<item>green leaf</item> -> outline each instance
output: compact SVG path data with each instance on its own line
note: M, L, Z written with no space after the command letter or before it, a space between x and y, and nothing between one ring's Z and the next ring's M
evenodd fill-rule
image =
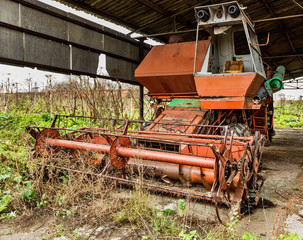
M25 181L22 183L29 187L32 186L32 181L28 180L29 181Z
M186 204L185 199L179 199L178 202L178 209L182 211L184 211L186 208Z
M2 181L6 180L6 179L11 177L11 174L9 173L1 175L0 176L0 181Z
M14 180L16 183L20 184L22 180L22 176L18 175L20 176L15 177Z
M22 197L26 200L31 200L37 198L33 189L31 188L25 188L22 194Z
M0 201L0 212L4 211L6 208L7 210L7 208L9 204L13 199L14 198L10 195L6 195L2 197Z
M162 211L162 212L167 215L171 215L175 214L175 210L169 209L169 208Z
M182 231L178 234L180 235L178 236L183 238L185 235L185 230L183 228Z

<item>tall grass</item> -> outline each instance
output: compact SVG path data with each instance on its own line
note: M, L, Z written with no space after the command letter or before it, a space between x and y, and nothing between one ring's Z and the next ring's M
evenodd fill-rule
M31 149L34 145L34 141L25 131L26 125L50 126L54 114L81 115L122 118L138 119L139 112L138 89L129 87L125 92L121 86L105 85L100 80L88 81L84 78L77 81L72 81L49 87L39 93L0 93L0 215L0 221L8 220L20 215L34 216L37 211L46 211L60 222L56 229L62 230L61 222L65 222L71 230L88 223L108 226L109 231L108 235L117 233L117 229L129 229L132 239L237 239L242 239L235 234L236 229L231 230L193 218L185 209L189 206L187 201L179 205L177 210L163 210L151 201L150 195L139 186L143 176L139 176L138 184L134 190L125 190L126 194L119 195L120 189L115 182L109 182L88 173L100 174L99 170L88 164L87 157L93 157L86 153L60 152L53 156L33 159ZM302 102L300 103L276 103L277 116L290 114L302 122ZM145 113L146 119L152 118L153 112L149 108L148 99L145 99ZM81 172L74 172L69 170L54 168L68 166ZM276 125L283 122L275 120ZM253 239L259 239L252 235Z
M50 126L53 119L53 114L82 115L105 117L138 119L139 110L138 90L134 88L129 88L124 91L121 87L105 86L97 80L92 82L81 80L73 81L47 88L41 93L1 93L0 98L0 158L2 163L0 167L0 220L3 221L24 214L32 217L36 212L43 210L48 211L57 218L67 219L72 228L88 223L92 224L91 219L97 219L98 224L122 226L132 229L135 238L154 239L161 235L168 239L175 238L182 232L185 237L189 233L184 216L175 215L168 215L148 203L149 195L139 185L126 196L122 197L114 195L118 190L115 182L109 182L88 173L100 174L99 170L88 164L87 158L92 156L82 153L76 153L60 152L55 155L45 158L33 158L31 149L34 145L34 140L25 131L26 125ZM146 98L145 118L151 118L152 114ZM46 166L67 166L82 173ZM200 234L195 232L194 237ZM116 228L110 227L114 232Z
M276 128L303 128L303 100L288 100L282 99L280 100L275 102L274 105L274 124Z
M139 119L139 91L138 87L125 84L106 82L99 79L90 79L81 77L78 79L72 79L68 81L59 83L55 85L48 85L40 92L15 92L13 93L8 90L0 92L0 112L9 114L18 112L35 113L68 114L75 115L82 115L98 117L107 117L120 118ZM145 112L145 118L150 119L153 113L149 105L148 97L146 97L144 102Z

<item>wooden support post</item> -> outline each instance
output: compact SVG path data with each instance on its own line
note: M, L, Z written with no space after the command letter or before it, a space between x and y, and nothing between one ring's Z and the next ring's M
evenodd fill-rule
M144 120L144 87L145 86L141 85L138 87L140 88L139 91L139 95L140 105L139 114L140 120Z
M140 101L139 108L139 114L140 120L144 120L144 86L141 84L140 83L139 90L139 103ZM140 63L144 58L144 40L147 38L141 38L140 40L139 57Z

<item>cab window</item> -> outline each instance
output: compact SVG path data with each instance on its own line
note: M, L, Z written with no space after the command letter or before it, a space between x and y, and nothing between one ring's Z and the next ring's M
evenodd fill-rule
M245 55L250 54L250 51L248 45L247 39L244 31L235 31L234 34L234 43L235 55Z

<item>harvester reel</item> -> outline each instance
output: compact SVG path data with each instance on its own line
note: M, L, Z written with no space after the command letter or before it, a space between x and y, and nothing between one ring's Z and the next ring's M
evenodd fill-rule
M75 158L79 158L86 159L90 162L89 163L98 168L99 168L103 165L106 155L98 153L95 153L87 151L74 151L74 154ZM77 137L70 136L70 139L74 139L78 141L80 141L92 143L96 143L100 137L96 134L86 133L82 133L82 134L75 136Z
M128 161L129 159L129 157L123 157L119 156L118 151L118 150L120 147L124 147L131 148L131 142L129 138L128 137L124 137L118 136L120 137L116 137L114 141L113 141L111 145L109 154L109 158L113 167L117 168L115 169L120 169L124 167Z
M35 148L37 153L42 157L49 157L55 150L54 148L49 146L45 144L45 140L46 138L59 139L60 137L60 135L58 131L54 129L46 128L48 129L43 129L37 137L36 140Z

